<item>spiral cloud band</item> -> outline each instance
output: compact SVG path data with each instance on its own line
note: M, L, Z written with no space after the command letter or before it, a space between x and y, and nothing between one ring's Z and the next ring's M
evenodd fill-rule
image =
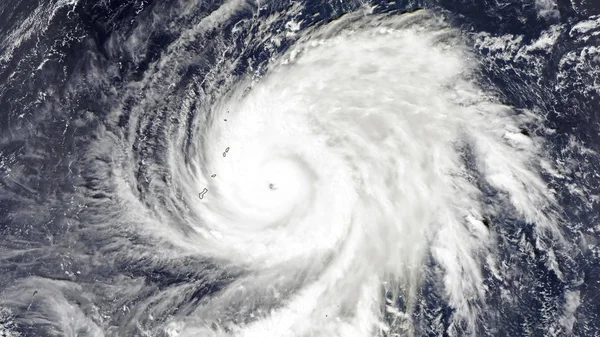
M596 16L580 23L566 18L560 23L554 2L535 1L506 33L504 4L495 9L497 31L477 15L464 19L472 7L449 9L436 2L421 11L391 0L368 6L359 1L320 2L200 1L137 1L93 3L61 0L42 5L0 43L0 74L6 74L13 61L37 34L50 34L49 56L63 43L66 61L43 57L32 73L20 68L0 88L0 106L15 106L24 111L7 137L0 133L0 169L9 172L0 178L0 239L0 285L0 337L49 336L260 337L470 336L569 335L573 330L587 336L597 325L598 306L585 298L595 297L594 272L593 248L598 197L597 153L583 142L593 127L577 129L593 105L582 99L600 91L586 83L598 83L593 71L600 20ZM17 95L17 80L45 87L4 104L4 95ZM517 35L519 19L525 29L537 32ZM63 18L57 23L38 20L45 16Z
M166 328L171 336L369 336L389 330L411 332L409 316L422 276L424 259L432 258L440 265L446 298L456 310L456 320L472 327L485 294L481 271L483 261L494 264L489 246L494 244L485 220L499 212L507 212L536 225L540 233L556 232L556 220L552 215L553 197L538 173L543 160L539 141L519 132L534 116L514 111L477 85L476 61L463 45L459 34L434 15L420 12L396 17L349 15L307 34L290 51L273 62L263 77L237 83L213 105L208 118L200 123L188 161L176 152L184 145L172 144L169 165L181 190L180 200L188 210L184 231L161 233L161 237L186 252L236 264L247 272L216 295L202 301L186 318L173 320ZM485 186L498 192L497 204L485 204ZM397 309L399 295L403 298L405 313ZM205 195L197 196L206 187Z

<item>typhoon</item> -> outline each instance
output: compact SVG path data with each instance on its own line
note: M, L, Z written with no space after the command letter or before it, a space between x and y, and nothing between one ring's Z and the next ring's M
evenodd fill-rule
M588 3L557 4L551 0L501 4L445 2L342 2L164 1L54 1L37 3L23 0L16 6L0 5L0 17L7 19L0 42L1 97L0 144L0 336L328 337L439 336L591 336L599 332L600 260L597 223L600 194L598 120L600 85L600 9Z

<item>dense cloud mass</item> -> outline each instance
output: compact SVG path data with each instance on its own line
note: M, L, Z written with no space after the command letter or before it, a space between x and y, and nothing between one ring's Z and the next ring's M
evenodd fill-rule
M600 252L597 247L599 206L600 8L584 1L468 2L464 1L354 2L150 1L20 0L0 7L0 257L0 336L346 336L589 336L599 332Z

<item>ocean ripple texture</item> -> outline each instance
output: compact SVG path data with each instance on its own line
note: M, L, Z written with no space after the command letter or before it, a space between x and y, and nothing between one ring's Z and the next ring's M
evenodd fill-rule
M186 337L600 336L600 3L595 0L408 0L404 1L108 0L16 0L0 2L0 336Z

